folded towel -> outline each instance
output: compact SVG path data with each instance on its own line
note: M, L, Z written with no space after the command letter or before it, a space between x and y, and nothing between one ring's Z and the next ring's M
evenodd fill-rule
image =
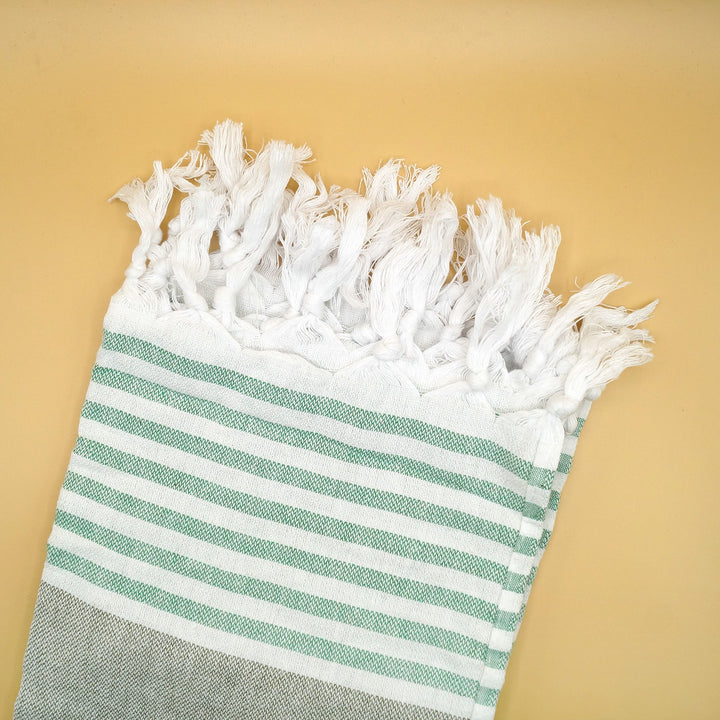
M601 276L562 302L547 289L561 233L552 225L532 233L495 197L477 201L461 218L449 194L432 192L439 168L418 168L394 160L363 174L360 191L325 185L304 171L311 150L272 140L258 152L247 150L242 126L227 120L202 136L207 155L194 149L169 169L157 163L147 183L136 179L117 193L142 231L124 282L110 304L48 546L15 709L15 720L118 718L358 720L439 720L492 718L536 570L550 535L580 430L594 399L624 368L649 361L648 332L636 326L651 315L655 302L635 312L602 304L608 294L624 284L618 276ZM177 215L164 224L173 195L182 197Z

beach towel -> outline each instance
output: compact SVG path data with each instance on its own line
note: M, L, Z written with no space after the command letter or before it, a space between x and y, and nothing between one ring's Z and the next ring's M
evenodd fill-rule
M134 180L117 192L141 230L121 287L111 299L48 545L15 708L15 720L108 719L486 720L492 718L535 575L549 539L582 426L603 388L626 368L649 361L651 336L638 325L652 315L655 302L635 311L608 305L605 297L626 283L616 275L602 275L562 300L548 287L561 235L554 224L532 231L495 196L476 200L461 216L449 192L436 192L439 167L418 167L393 159L363 173L358 190L331 185L307 173L311 150L272 139L258 151L248 149L242 125L228 119L203 134L199 145L169 168L156 162L148 181Z

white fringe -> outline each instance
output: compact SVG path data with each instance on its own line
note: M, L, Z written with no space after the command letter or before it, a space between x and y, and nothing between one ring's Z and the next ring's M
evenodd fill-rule
M328 191L319 176L313 181L302 167L311 157L310 149L271 140L258 154L246 149L242 125L228 120L201 135L209 157L193 149L168 170L156 162L149 181L134 180L112 197L123 200L142 231L118 299L158 314L189 309L212 314L243 347L293 353L322 368L348 377L363 374L412 388L422 394L455 394L503 413L547 408L574 428L578 407L586 398L592 400L627 367L651 360L650 334L636 325L650 317L658 301L635 311L602 305L608 293L627 284L614 275L601 276L571 296L564 305L547 289L561 235L557 226L545 226L539 233L523 232L521 220L495 197L477 200L461 218L449 193L437 194L431 189L439 174L439 167L418 168L393 159L372 173L365 168L359 192L333 185ZM170 220L165 238L160 227L175 191L184 194L178 215ZM214 235L220 250L209 251Z

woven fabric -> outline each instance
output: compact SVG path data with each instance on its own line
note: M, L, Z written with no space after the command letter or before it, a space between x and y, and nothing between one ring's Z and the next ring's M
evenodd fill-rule
M401 718L436 720L492 718L535 573L552 531L561 493L593 395L590 391L564 412L552 401L512 411L498 409L513 396L478 392L424 392L397 377L410 378L399 348L378 337L369 344L373 363L352 363L355 372L338 372L320 331L313 335L278 298L255 278L255 297L271 327L252 342L234 315L209 310L203 297L227 298L227 288L211 272L231 265L221 251L204 250L214 259L191 291L180 282L197 263L171 264L179 287L154 283L163 256L144 242L146 280L134 260L125 286L111 301L83 409L77 439L59 497L15 710L15 720L62 718ZM215 203L202 182L190 193L194 202ZM564 349L579 336L570 316ZM455 352L445 332L439 359ZM548 318L546 333L536 338L561 334ZM278 207L292 213L292 194ZM494 351L491 362L513 363ZM543 387L555 388L555 369ZM183 244L169 240L170 256Z

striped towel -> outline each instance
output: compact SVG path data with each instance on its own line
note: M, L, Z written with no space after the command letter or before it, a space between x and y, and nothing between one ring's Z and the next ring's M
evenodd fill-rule
M651 315L655 303L633 312L602 304L608 293L624 284L617 276L602 276L575 293L564 305L547 289L560 234L553 225L532 233L494 197L476 202L461 218L448 193L433 193L438 167L418 168L393 160L364 175L359 192L325 184L302 169L311 151L273 140L256 153L247 149L242 126L227 120L202 136L205 153L194 149L169 169L157 163L148 182L133 181L118 193L142 232L124 283L111 300L48 546L15 709L15 720L130 718L354 720L444 720L492 718L537 567L548 540L581 427L595 398L624 368L650 360L648 332L636 326ZM173 195L181 197L178 214L164 224Z

